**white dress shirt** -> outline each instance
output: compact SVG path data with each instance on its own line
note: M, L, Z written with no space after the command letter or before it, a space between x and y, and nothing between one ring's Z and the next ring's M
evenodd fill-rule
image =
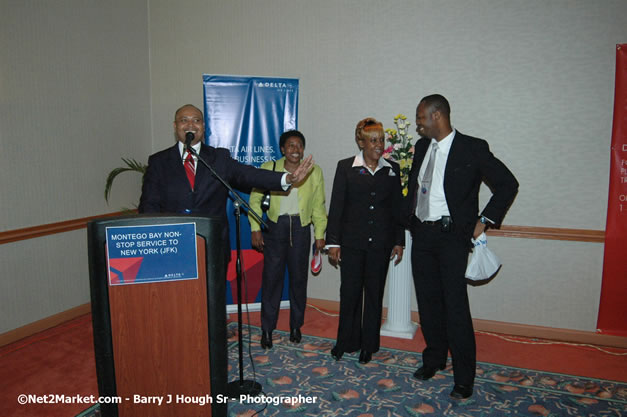
M374 170L370 169L365 162L363 155L363 151L360 151L360 153L356 155L353 162L352 167L360 167L360 166L365 168L369 171L372 176L379 170L385 167L392 168L391 164L386 160L382 157L379 158L377 166Z

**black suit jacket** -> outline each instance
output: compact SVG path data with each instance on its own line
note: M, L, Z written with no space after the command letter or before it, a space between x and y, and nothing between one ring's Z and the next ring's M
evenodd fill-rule
M334 179L327 226L326 243L345 246L357 249L366 249L371 246L391 249L396 245L404 245L404 231L401 220L401 203L402 197L400 181L400 170L398 164L390 161L394 175L390 175L390 167L379 169L374 176L369 173L365 167L352 167L355 157L342 160L338 163Z
M479 210L479 189L482 181L488 185L492 192L492 196L481 214L495 222L496 226L500 225L506 212L517 193L519 184L509 169L498 159L491 152L488 144L485 140L468 136L456 131L449 153L444 174L444 191L448 207L453 221L454 231L460 234L465 239L470 239L477 221ZM417 181L422 163L431 140L427 138L421 138L415 145L414 159L410 173L408 195L404 209L405 220L411 218L414 214L417 198Z
M225 225L223 236L228 253L230 254L229 235L226 213L227 190L199 160L197 164L194 191L190 187L177 143L174 146L149 156L148 166L143 183L139 207L139 213L184 213L222 218ZM199 155L227 182L233 187L249 193L252 187L263 189L282 190L281 179L283 173L261 170L251 166L242 164L231 158L229 151L223 148L215 148L202 144Z

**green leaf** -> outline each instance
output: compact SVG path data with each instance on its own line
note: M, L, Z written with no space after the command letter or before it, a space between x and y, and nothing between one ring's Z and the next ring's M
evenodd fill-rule
M147 168L146 164L139 162L133 159L121 158L126 165L125 167L119 167L112 170L108 175L106 181L104 193L105 200L108 202L113 182L118 175L124 172L130 171L137 172L142 174L142 180Z

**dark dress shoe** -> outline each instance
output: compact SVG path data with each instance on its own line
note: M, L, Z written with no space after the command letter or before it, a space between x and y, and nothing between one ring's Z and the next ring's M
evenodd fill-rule
M302 337L300 329L296 328L297 329L291 329L290 334L290 342L296 343L300 343L302 338Z
M365 364L369 362L372 358L372 353L369 352L364 350L361 350L359 360L360 363Z
M453 390L450 394L451 397L457 399L465 399L470 397L473 393L473 386L471 385L467 385L455 384Z
M416 378L422 380L427 380L431 378L435 375L438 370L443 370L446 366L442 366L438 368L431 368L424 366L422 366L417 369L417 371L412 375Z
M334 360L339 361L342 357L344 352L337 347L337 345L331 349L331 354Z
M262 331L261 343L261 347L264 349L271 349L273 345L272 344L272 332Z

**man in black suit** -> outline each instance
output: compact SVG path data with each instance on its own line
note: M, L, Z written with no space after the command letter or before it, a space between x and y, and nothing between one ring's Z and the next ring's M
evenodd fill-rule
M291 184L303 180L313 166L312 157L306 158L292 174L268 171L242 164L231 158L229 151L223 148L216 148L203 144L205 130L203 113L190 103L176 110L173 126L177 143L173 146L150 156L143 184L139 207L139 213L184 213L222 218L225 225L222 233L227 259L230 255L228 224L226 217L226 202L229 192L196 157L190 156L185 148L186 135L192 133L194 138L190 144L201 158L205 161L227 182L234 187L248 192L252 187L273 190L287 190Z
M421 99L416 112L416 126L421 139L416 142L413 163L409 178L409 189L405 213L408 218L413 239L412 250L412 268L422 330L426 343L423 353L423 365L413 374L417 379L428 380L439 370L444 369L449 348L452 358L455 384L451 396L460 400L472 396L476 364L476 346L466 286L465 274L472 237L477 237L490 225L499 226L518 189L518 182L508 168L490 152L488 143L484 140L464 135L451 127L449 103L442 95L431 95ZM483 180L490 188L493 195L479 216L479 186Z

